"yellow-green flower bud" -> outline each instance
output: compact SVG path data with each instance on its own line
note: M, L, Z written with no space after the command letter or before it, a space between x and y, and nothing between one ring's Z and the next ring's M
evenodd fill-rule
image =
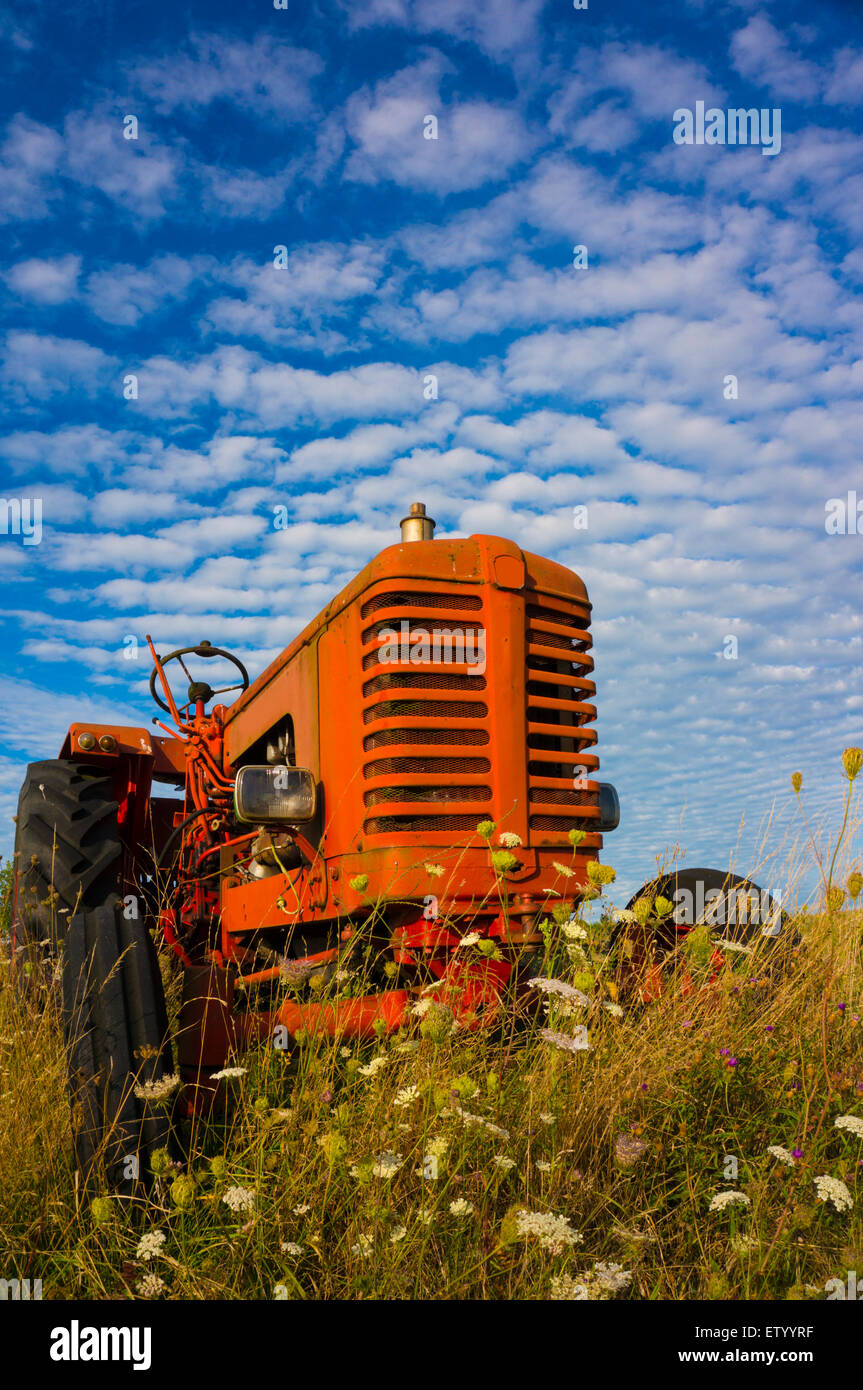
M633 906L633 913L639 925L645 926L653 913L653 904L651 900L647 898L640 898Z
M586 834L583 830L571 828L568 833L568 837L571 844L575 847L579 846L584 840L586 838Z
M844 769L848 778L849 782L853 782L860 772L863 765L863 749L855 747L849 747L844 750L842 756L842 761Z
M171 1160L169 1152L166 1148L161 1148L153 1152L150 1162L151 1171L157 1176L161 1176L171 1167Z
M674 904L662 896L658 896L656 900L655 907L657 915L662 919L670 915L673 911Z
M856 900L863 888L863 876L859 871L854 871L849 876L847 882L847 891L852 900L856 902Z
M495 830L495 823L490 820L484 820L477 825L477 832L482 838L489 839Z
M493 851L491 855L492 864L496 871L503 873L507 872L517 867L518 861L515 855L509 850L503 849L501 850Z
M227 1177L228 1169L228 1165L226 1159L222 1156L216 1156L210 1162L210 1170L213 1177L218 1181L220 1181Z
M171 1185L171 1197L177 1207L181 1209L188 1209L193 1203L195 1197L196 1187L194 1179L189 1175L179 1175Z
M364 892L368 886L369 882L369 876L365 874L361 874L355 876L349 880L349 885L351 889L359 893Z
M838 887L831 887L826 894L826 901L828 910L837 911L841 908L845 896L843 888Z
M93 1221L98 1225L107 1223L113 1218L114 1212L114 1205L111 1199L106 1197L99 1197L92 1200L90 1209Z
M795 794L799 794L802 784L802 773L796 770L791 777L791 783Z

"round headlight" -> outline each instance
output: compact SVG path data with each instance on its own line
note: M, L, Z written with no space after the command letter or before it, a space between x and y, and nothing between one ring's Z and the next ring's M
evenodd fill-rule
M85 751L92 751L96 746L96 738L91 732L82 732L77 737L78 746Z
M113 736L109 734L104 734L98 739L99 747L103 752L114 752L117 748L117 739Z

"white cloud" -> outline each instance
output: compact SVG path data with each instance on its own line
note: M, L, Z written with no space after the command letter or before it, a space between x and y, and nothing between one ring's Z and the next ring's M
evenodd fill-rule
M33 258L15 263L4 274L5 280L14 293L23 298L47 305L63 303L73 298L77 292L77 282L81 265L81 257L71 253L51 258Z

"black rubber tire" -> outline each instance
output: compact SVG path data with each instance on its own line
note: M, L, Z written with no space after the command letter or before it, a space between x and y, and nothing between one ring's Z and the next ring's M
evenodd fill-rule
M72 915L100 906L119 890L122 865L122 847L118 823L118 803L114 797L111 776L98 767L61 760L50 760L29 764L19 798L15 842L15 887L11 944L14 964L30 963L30 974L53 956L66 931Z
M118 898L72 918L63 945L63 1023L67 1052L76 1156L86 1191L110 1189L126 1197L140 1194L152 1180L151 1159L155 1149L172 1148L170 1115L174 1096L164 1106L144 1101L135 1095L136 1084L158 1080L174 1073L164 992L154 945L141 919L127 920Z

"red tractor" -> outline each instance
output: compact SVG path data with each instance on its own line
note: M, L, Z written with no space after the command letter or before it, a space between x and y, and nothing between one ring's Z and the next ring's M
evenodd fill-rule
M73 723L56 760L29 766L18 806L12 948L16 972L29 982L47 967L61 976L78 1160L86 1171L99 1153L121 1188L134 1189L152 1151L165 1143L169 1123L148 1098L177 1073L186 1107L203 1108L213 1093L212 1074L249 1040L310 1030L361 1038L400 1028L419 996L445 1002L460 1023L479 1028L496 1017L521 961L543 942L538 926L550 903L576 905L608 831L619 823L616 791L597 779L589 603L584 584L571 570L496 537L433 540L434 523L416 503L401 525L401 540L375 557L252 684L239 659L206 641L159 656L151 640L151 694L174 727L155 717L157 730ZM184 976L179 1022L172 1041L154 939L173 951ZM369 990L357 996L319 989L354 965L361 952ZM459 948L467 929L490 946L480 962Z

